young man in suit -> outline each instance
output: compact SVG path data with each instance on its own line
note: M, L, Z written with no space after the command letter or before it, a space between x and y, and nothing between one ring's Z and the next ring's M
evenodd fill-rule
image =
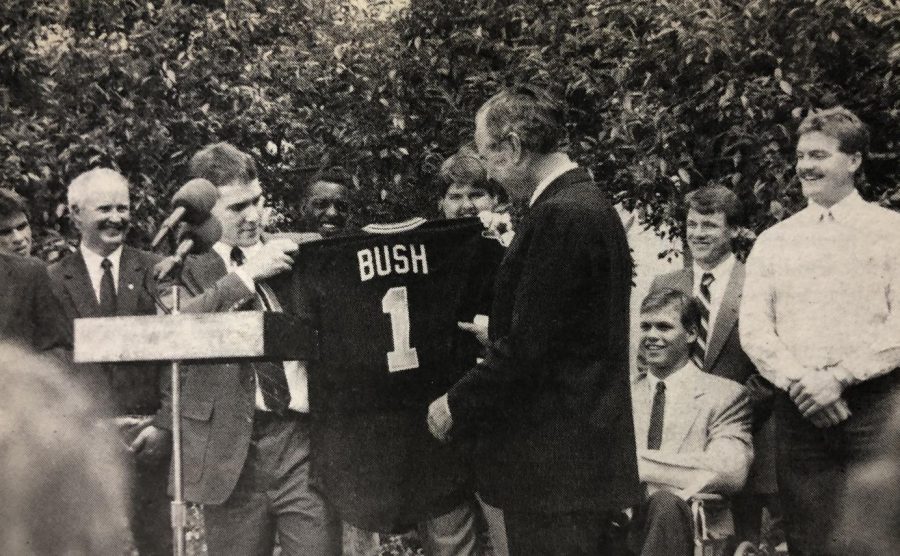
M633 548L643 555L693 555L693 531L691 511L685 499L698 492L725 494L737 492L743 487L753 456L750 403L745 388L733 381L702 372L691 359L691 349L698 339L701 307L690 295L676 289L661 289L648 295L642 302L640 322L640 352L646 369L633 380L632 391L640 479L646 486L646 492L633 524ZM730 533L728 519L724 512L709 512L708 526L712 534L722 538Z
M755 459L745 491L732 497L737 537L742 540L759 540L763 507L768 506L771 512L777 513L774 454L774 422L770 419L773 388L758 373L741 346L738 329L738 316L745 275L744 264L735 257L732 248L742 214L741 205L736 195L729 189L719 184L694 190L686 196L687 213L685 223L687 246L693 262L689 267L658 276L654 280L650 289L651 293L667 288L677 289L695 297L701 304L701 317L697 340L691 354L692 360L699 369L717 376L730 379L746 386L754 406L754 437Z
M277 534L282 554L297 556L336 555L341 551L341 525L311 483L310 468L309 408L306 369L298 361L246 363L226 362L185 366L183 378L184 499L203 504L208 546L211 554L272 554ZM212 212L222 225L222 237L209 252L187 257L181 277L188 295L183 304L183 312L226 312L236 310L279 310L280 302L262 280L290 270L298 242L288 238L263 239L263 194L253 158L227 143L215 143L195 154L190 163L191 178L205 178L218 187L219 198ZM172 410L166 398L164 410Z
M155 314L155 303L147 288L149 276L159 256L123 245L130 226L129 184L124 176L108 168L97 168L81 174L68 187L68 203L71 217L81 236L78 249L52 265L49 270L55 292L71 323L75 318ZM160 368L154 365L85 364L77 367L76 372L118 429L130 453L133 467L129 493L131 525L135 544L141 554L166 554L171 552L172 538L166 489L171 439L167 432L153 425L152 421L160 406Z
M740 315L740 341L762 375L778 387L773 413L777 427L777 475L791 555L852 553L835 531L848 469L876 456L881 444L880 430L892 412L892 394L900 389L900 258L900 214L863 200L855 186L868 145L868 128L850 111L839 107L809 114L799 126L796 169L808 207L761 233L750 253Z
M510 554L605 554L611 513L638 501L638 485L628 375L628 310L631 269L629 253L621 221L588 172L578 167L562 150L565 133L563 110L542 91L530 88L503 91L490 99L477 113L475 141L488 175L502 185L513 201L527 204L526 212L498 272L490 325L490 341L486 357L430 406L427 421L432 434L442 440L454 435L475 434L478 490L487 503L503 509Z

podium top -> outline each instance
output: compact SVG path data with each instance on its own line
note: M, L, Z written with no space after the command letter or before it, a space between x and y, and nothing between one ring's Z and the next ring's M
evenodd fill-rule
M167 315L126 316L74 319L74 362L89 363L169 361L202 361L228 359L315 360L318 354L318 334L308 323L282 313L252 311Z

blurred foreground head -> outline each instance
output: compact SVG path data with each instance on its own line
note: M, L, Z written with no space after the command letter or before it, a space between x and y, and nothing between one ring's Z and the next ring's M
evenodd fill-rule
M9 345L0 345L0 448L0 547L0 554L28 555L33 554L101 555L122 553L127 527L123 488L124 470L113 432L96 424L96 413L89 398L50 361Z

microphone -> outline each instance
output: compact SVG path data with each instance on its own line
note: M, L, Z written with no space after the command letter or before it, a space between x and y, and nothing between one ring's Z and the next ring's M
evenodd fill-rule
M219 240L222 234L221 223L213 216L209 215L206 221L198 225L192 225L185 222L180 225L177 236L178 240L178 245L174 253L158 262L154 268L154 276L157 281L162 281L174 276L177 277L187 255L206 252Z
M189 181L176 192L171 201L172 213L164 220L150 247L154 250L164 238L182 221L196 225L201 225L209 219L210 213L218 198L218 190L210 181L200 178Z
M156 264L154 268L154 275L157 281L162 281L174 276L178 276L181 268L187 255L206 252L221 238L222 228L218 219L208 213L206 220L199 224L194 225L188 222L182 222L179 226L176 236L178 245L174 253Z

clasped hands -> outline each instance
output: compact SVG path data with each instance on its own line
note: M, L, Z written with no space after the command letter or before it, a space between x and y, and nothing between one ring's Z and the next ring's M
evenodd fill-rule
M792 381L788 388L788 393L803 416L819 428L824 428L834 426L846 420L851 414L848 405L842 397L844 386L830 370L830 366L821 369L809 370L799 379Z

